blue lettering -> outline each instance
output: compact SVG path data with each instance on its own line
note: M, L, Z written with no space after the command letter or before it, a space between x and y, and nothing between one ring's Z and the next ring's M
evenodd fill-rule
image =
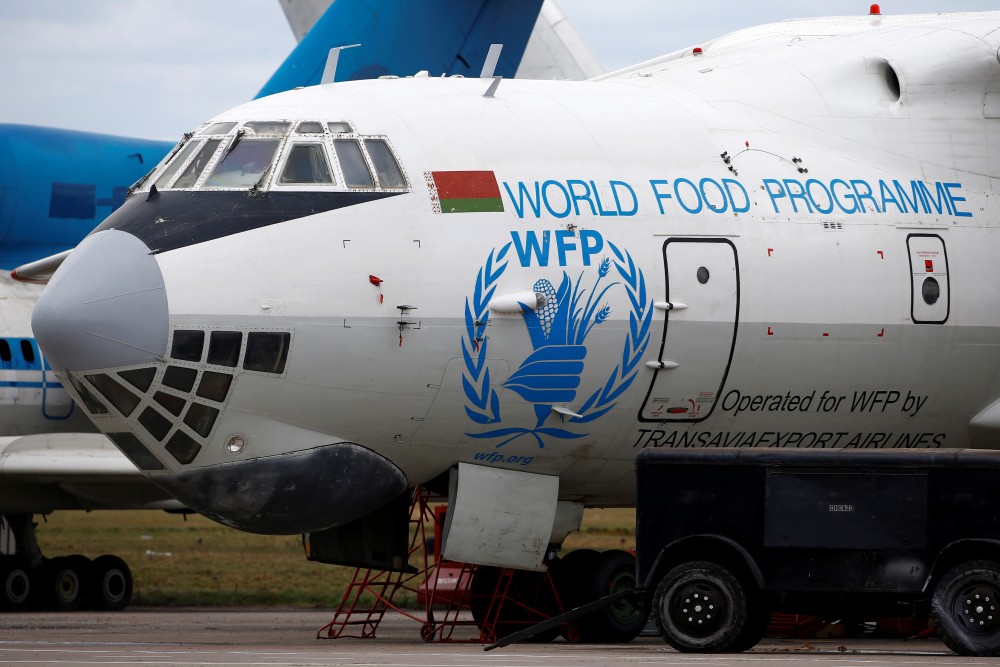
M578 204L579 201L584 201L590 205L591 213L594 215L598 214L590 197L590 188L587 183L581 180L568 180L567 185L573 201L573 207L576 215L580 216L580 210ZM574 188L575 184L583 187L584 192L578 195Z
M524 218L525 211L524 200L527 198L528 205L536 218L539 218L541 213L540 206L540 202L539 185L537 181L534 183L535 195L534 201L524 183L519 181L518 186L519 198L516 200L507 182L503 183L505 189L513 207L519 218Z
M726 197L726 193L721 184L710 178L702 178L699 182L699 189L701 197L708 209L716 213L723 213L728 210L728 201ZM721 199L721 204L717 207L713 206L706 189L706 185L710 185L717 189Z
M568 216L572 208L572 205L569 193L566 189L560 182L553 180L547 180L541 185L542 200L546 208L550 214L557 218L564 218ZM554 210L550 202L548 193L552 186L555 186L561 193L565 209L560 211Z
M603 248L604 242L600 233L593 230L580 230L580 236L581 250L584 266L590 266L592 256L600 252Z
M531 266L533 256L537 258L537 266L544 267L548 265L550 249L550 231L546 230L542 232L542 240L540 244L537 235L534 231L525 231L523 244L519 232L511 232L512 241L522 267L526 267Z
M900 213L905 213L906 210L895 197L885 181L881 180L879 182L883 211L888 212L888 205L892 204L898 209Z
M751 205L748 193L741 183L732 179L723 179L723 183L725 187L729 203L734 213L743 213L749 211ZM732 188L734 185L739 190L743 198L743 204L737 205L734 198Z
M775 213L779 213L779 209L775 200L786 197L785 192L780 182L774 179L763 179L762 183L771 201ZM772 190L771 185L776 186L777 190Z
M638 203L636 195L633 189L628 183L621 181L617 181L611 180L610 184L615 201L618 215L623 216L632 216L636 214L638 209ZM622 208L621 200L618 191L618 186L625 188L632 200L632 206L630 210L626 211Z
M871 186L865 180L855 179L850 181L853 190L861 212L868 212L862 201L866 200L870 201L876 212L881 213L882 211L875 200ZM864 186L860 190L859 186Z
M660 192L657 186L661 185L665 186L670 184L667 180L650 180L649 182L658 206L661 216L665 213L662 200L672 198L672 194Z
M674 180L674 195L678 202L685 211L690 214L696 214L700 212L704 206L698 189L693 182L685 178ZM697 200L697 207L689 206L681 195L680 188L681 184L686 184L690 189Z
M924 182L918 180L917 184L921 192L921 197L924 203L925 212L930 213L932 205L935 212L941 214L946 211L950 213L950 203L939 181L936 190L937 196L936 198L932 195Z
M898 180L894 180L893 183L899 200L901 200L904 213L910 211L917 213L920 209L920 205L923 201L917 181L910 180L912 199L908 197L902 185Z
M591 180L591 185L593 189L595 198L597 202L598 209L602 217L611 216L615 216L617 215L613 210L605 210L599 196L599 192L595 183Z
M805 188L810 200L817 211L823 214L827 214L832 213L834 206L833 196L828 188L820 181L816 179L809 179L805 184ZM812 189L817 186L822 192L826 199L827 204L821 207Z
M796 202L797 199L802 200L808 212L812 213L813 209L812 205L806 195L806 190L800 182L794 179L784 179L783 183L794 212L799 212ZM793 192L793 185L798 190Z
M557 230L555 234L560 266L567 266L566 256L567 252L576 249L575 236L573 232L568 230Z
M962 187L960 183L944 183L943 185L946 191L952 212L957 217L973 217L973 213L966 211L959 211L957 208L957 202L965 202L967 198L958 196L951 192L952 189Z
M853 214L859 211L860 205L856 197L850 193L850 187L847 182L841 179L835 179L830 182L830 190L834 201L838 207L844 212L848 214ZM853 203L853 207L849 209L845 207L835 188L839 184L845 188L844 199Z

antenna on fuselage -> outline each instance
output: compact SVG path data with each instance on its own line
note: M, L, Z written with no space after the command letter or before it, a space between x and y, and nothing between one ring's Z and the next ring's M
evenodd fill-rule
M340 54L343 49L358 47L361 44L355 44L338 47L335 47L330 49L321 79L321 84L334 83Z
M503 44L491 44L480 75L480 79L485 79L492 78L493 80L484 94L483 97L492 97L497 89L502 78L501 76L493 76L503 47Z

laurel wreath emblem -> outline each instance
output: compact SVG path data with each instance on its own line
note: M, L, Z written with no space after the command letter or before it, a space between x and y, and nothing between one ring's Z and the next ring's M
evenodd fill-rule
M462 339L462 348L465 367L463 387L467 400L465 408L468 417L477 424L488 425L501 422L499 394L494 387L486 364L489 341L485 334L489 320L489 303L495 292L497 283L509 266L505 259L510 248L510 242L498 250L494 249L478 273L473 294L465 303L465 332ZM577 412L578 416L567 419L571 423L587 423L596 420L614 408L617 400L632 384L637 374L640 361L649 342L653 310L652 300L648 296L644 276L628 252L624 252L609 242L615 260L602 260L598 280L606 276L612 263L625 288L631 305L629 328L619 361L606 382L586 399ZM480 439L505 438L497 448L526 435L533 436L541 449L546 445L543 436L559 439L577 439L589 435L552 427L542 427L540 418L539 425L532 429L513 427L495 429L480 433L466 433L470 437ZM598 310L592 294L583 310L583 325L575 341L580 344L592 327L608 318L611 309L606 306ZM578 296L574 289L573 306L577 306ZM604 287L601 296L618 282Z

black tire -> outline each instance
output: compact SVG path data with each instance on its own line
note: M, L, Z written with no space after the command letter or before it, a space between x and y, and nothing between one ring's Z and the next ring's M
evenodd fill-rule
M748 617L742 633L732 647L731 651L740 652L751 649L761 641L766 633L770 623L771 614L763 593L755 590L748 598Z
M44 562L33 574L32 586L36 591L38 602L43 608L58 611L74 611L82 608L85 601L84 583L85 579L85 566L81 560L71 557L58 557Z
M1000 564L994 561L978 560L959 564L947 572L933 590L931 617L935 627L944 643L958 655L987 657L1000 656Z
M85 581L87 600L93 609L112 611L120 611L125 609L131 601L133 590L133 580L131 572L127 564L119 557L112 555L102 555L92 561L85 574Z
M704 561L690 561L677 566L670 570L659 583L653 597L656 628L666 642L680 652L735 652L750 639L747 624L751 622L749 598L745 584L727 568L716 563Z
M648 620L648 610L638 606L629 600L621 600L614 604L595 611L580 620L583 634L592 638L591 641L606 643L626 643L637 637L644 628ZM630 553L618 549L601 553L590 579L592 601L623 590L631 590L636 588L636 566L635 557Z
M0 561L0 609L7 611L22 611L29 608L31 600L31 577L29 567L24 560L16 556L1 556Z
M592 601L592 588L589 584L593 577L602 553L591 549L576 549L549 566L563 609L568 611ZM583 643L597 640L584 634L590 630L580 625L580 618L560 626L560 634L570 643Z
M514 570L510 584L506 592L506 597L495 597L501 573L500 567L479 566L473 576L470 586L470 605L473 618L486 640L496 640L557 615L559 611L551 586L544 572ZM550 642L560 634L557 626L538 634L525 641L535 643ZM490 628L493 617L495 621Z

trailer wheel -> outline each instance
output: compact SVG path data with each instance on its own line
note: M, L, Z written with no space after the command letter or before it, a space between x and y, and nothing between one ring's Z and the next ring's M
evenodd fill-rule
M946 573L934 590L932 601L932 620L943 642L957 654L968 656L1000 656L1000 564L992 561L978 560L959 564Z
M750 606L746 587L730 570L716 563L704 561L692 561L676 566L665 575L657 587L653 597L656 627L665 641L681 652L732 652L738 650L750 640L745 631L749 618Z

